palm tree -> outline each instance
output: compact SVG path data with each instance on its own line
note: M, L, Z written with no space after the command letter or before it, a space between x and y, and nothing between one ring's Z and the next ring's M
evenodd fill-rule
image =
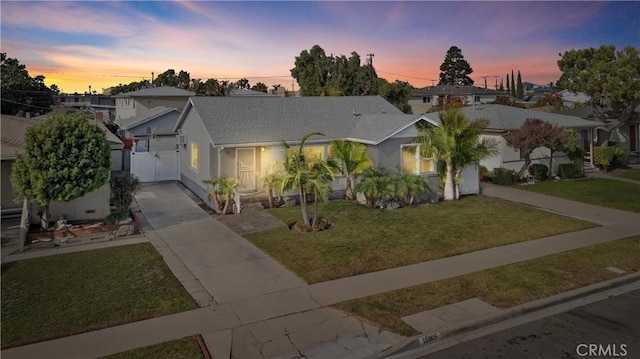
M365 196L368 207L373 208L385 197L393 196L395 192L391 176L385 170L372 167L370 167L363 172L363 177L361 181L357 183L355 187L356 191L360 192Z
M358 175L362 173L366 169L372 166L373 162L366 154L367 146L361 143L347 141L340 139L335 139L332 144L329 164L346 177L346 197L349 201L354 199L353 192L353 185Z
M333 169L323 159L314 157L308 158L304 153L303 148L305 143L311 136L318 135L325 136L321 133L315 131L304 136L300 144L298 149L293 149L285 142L284 144L287 149L286 154L286 158L282 164L284 170L280 177L280 193L290 190L298 191L303 221L306 226L312 226L307 209L306 197L308 192L314 193L315 200L314 226L317 219L317 203L328 191L328 182L333 179ZM325 183L326 187L322 184Z
M440 115L441 125L436 127L419 124L419 133L415 142L420 144L420 156L431 157L445 164L444 183L444 201L458 199L458 185L460 181L460 174L463 167L495 153L495 142L484 140L480 140L479 136L486 127L487 123L484 119L473 122L465 119L464 114L459 111L458 107L447 107Z
M209 197L214 203L217 207L218 213L220 215L226 214L229 205L234 191L240 187L240 185L237 179L228 177L223 175L219 177L213 177L208 180L204 180L203 182L211 185L212 187ZM223 206L220 196L225 196L224 205Z
M428 182L426 178L417 174L406 172L408 171L401 171L400 174L396 175L394 179L395 189L395 193L399 198L410 206L413 204L415 197L429 188Z

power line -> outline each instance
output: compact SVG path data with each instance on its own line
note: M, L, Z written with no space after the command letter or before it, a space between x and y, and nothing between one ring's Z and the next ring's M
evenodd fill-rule
M5 99L6 98L1 98L3 99L0 99L2 101L11 103L25 106L42 109L49 110L50 110L50 108L34 105L27 104Z

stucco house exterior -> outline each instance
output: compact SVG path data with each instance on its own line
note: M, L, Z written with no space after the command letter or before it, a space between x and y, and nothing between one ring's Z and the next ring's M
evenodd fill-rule
M426 113L431 112L432 107L438 105L439 101L447 97L457 97L461 99L465 105L475 105L493 102L500 96L508 96L508 93L474 86L458 86L440 85L438 86L431 86L413 90L409 102L414 114Z
M14 202L14 195L10 180L11 174L11 167L17 156L25 151L25 134L29 127L43 123L48 120L48 116L42 116L35 118L27 118L14 116L2 115L0 120L2 133L1 143L2 171L1 175L2 181L1 199L2 211L17 211L21 210L21 205ZM110 185L107 183L100 188L70 202L51 202L50 207L51 220L56 220L62 213L70 220L85 220L102 219L110 213ZM118 158L122 158L121 151L124 144L100 122L89 120L105 132L108 141L111 147L112 160L112 171L120 171L121 162L116 162ZM32 208L31 216L32 224L39 220L36 208Z
M113 122L119 126L118 132L119 136L124 139L133 139L136 144L136 151L149 151L168 150L175 149L176 145L174 128L181 111L174 107L159 106L153 108L142 114L132 117L124 119L117 119Z
M486 119L490 122L482 137L497 141L499 150L497 155L481 160L480 164L490 170L500 167L519 170L525 162L520 150L509 147L504 137L510 131L519 129L528 118L536 118L566 128L575 129L579 137L578 141L583 145L588 154L592 153L594 132L597 125L592 121L585 120L575 116L571 116L493 104L462 107L462 112L468 120ZM532 163L549 164L549 150L543 147L535 150L531 156ZM552 173L557 173L557 165L571 162L563 152L556 152L554 156ZM423 115L428 118L435 119L439 118L439 113L434 112Z
M398 172L402 168L427 176L434 189L438 187L435 161L410 152L409 148L417 134L416 123L423 120L435 126L440 122L422 115L406 115L379 96L352 97L191 97L175 126L180 147L180 180L203 200L208 201L209 188L203 181L215 176L237 177L241 183L243 192L262 192L262 178L276 162L283 159L286 151L283 140L291 146L297 146L302 138L310 132L321 132L326 136L313 136L306 142L305 151L326 159L329 153L331 141L335 139L343 139L368 145L368 153L375 165L391 172ZM477 167L461 190L461 194L478 193ZM344 178L338 178L331 186L335 190L345 189Z

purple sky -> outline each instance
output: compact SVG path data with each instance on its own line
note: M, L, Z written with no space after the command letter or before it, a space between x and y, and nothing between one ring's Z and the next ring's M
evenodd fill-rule
M629 45L640 47L640 2L368 2L213 2L209 1L157 2L149 1L127 2L101 1L38 2L26 1L15 2L3 0L0 4L1 18L1 51L25 64L31 75L45 75L48 86L54 83L66 92L97 90L150 77L171 68L190 72L192 78L212 78L234 80L246 76L252 85L259 81L268 85L281 84L291 90L293 79L289 76L296 55L318 43L328 54L349 54L356 50L364 61L366 54L375 53L374 64L379 76L391 81L399 79L420 87L437 83L440 65L448 48L457 45L474 70L471 76L479 86L485 85L482 76L501 76L520 70L524 81L545 84L558 79L560 75L557 65L558 54L568 50L612 44L619 48ZM495 85L495 79L489 78L489 86Z

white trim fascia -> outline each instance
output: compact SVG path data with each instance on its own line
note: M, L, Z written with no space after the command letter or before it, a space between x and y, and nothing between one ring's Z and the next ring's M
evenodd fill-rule
M401 132L420 121L423 120L433 125L434 126L438 127L441 125L432 119L428 117L424 114L422 114L417 118L411 121L400 127L394 131L392 133L377 140L372 143L373 145L377 145L383 142Z

